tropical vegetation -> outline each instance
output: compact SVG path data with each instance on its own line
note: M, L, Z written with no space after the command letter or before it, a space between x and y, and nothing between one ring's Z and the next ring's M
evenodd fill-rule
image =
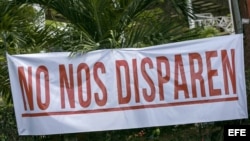
M47 136L23 137L18 136L17 134L8 75L8 70L5 57L6 53L13 54L38 53L41 52L68 51L73 53L83 53L100 49L125 48L137 48L180 41L219 35L219 31L214 28L210 28L206 30L202 28L189 29L188 17L194 17L185 1L171 0L75 0L0 0L0 7L1 11L0 16L0 96L0 141L19 140L62 140L76 138L88 141L93 140L113 141L120 140L128 141L145 140L160 140L164 137L170 141L179 140L214 140L214 137L222 141L223 127L224 122L214 123L200 123L189 125L185 125L139 129L78 134ZM34 6L39 6L39 10L35 9ZM240 122L238 121L229 121L232 122Z

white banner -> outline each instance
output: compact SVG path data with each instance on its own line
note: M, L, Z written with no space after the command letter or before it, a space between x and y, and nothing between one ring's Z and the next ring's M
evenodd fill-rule
M248 118L245 81L243 53L243 36L239 34L174 43L137 49L133 48L99 50L76 56L70 58L68 52L49 53L14 55L7 55L9 72L15 111L18 127L18 131L20 135L38 135L72 133L147 127L183 124L227 120Z

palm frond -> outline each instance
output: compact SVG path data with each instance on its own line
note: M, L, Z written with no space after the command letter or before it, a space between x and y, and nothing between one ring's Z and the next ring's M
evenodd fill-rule
M65 36L65 32L61 29L51 27L53 26L38 27L35 23L37 16L32 6L25 4L17 3L14 1L0 1L0 8L4 10L0 14L0 83L1 81L0 89L0 93L6 103L11 103L11 95L10 84L8 75L8 71L6 59L6 51L10 54L14 54L29 53L39 52L43 49L52 50L52 46L56 50L60 47L62 38Z
M71 26L71 32L64 42L67 46L72 43L71 47L65 48L69 51L78 52L76 51L85 52L97 49L108 48L131 47L139 47L170 42L175 40L171 37L177 34L178 35L185 32L188 26L187 16L192 16L190 8L185 1L169 0L154 0L156 1L148 0L73 0L75 1L67 0L19 0L22 1L40 4L46 8L55 10L69 22ZM71 34L73 30L74 35Z

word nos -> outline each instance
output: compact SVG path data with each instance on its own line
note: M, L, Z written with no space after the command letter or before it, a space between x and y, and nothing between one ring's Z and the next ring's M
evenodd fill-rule
M180 54L174 54L171 56L155 56L156 57L145 56L139 60L138 58L127 58L115 60L110 60L114 62L113 66L99 61L75 63L70 63L58 64L58 71L50 71L50 69L46 64L35 67L33 66L17 66L18 78L22 95L23 104L25 111L30 111L37 110L35 107L42 111L47 110L51 105L51 87L57 87L59 91L57 95L60 100L60 109L70 108L73 109L77 106L84 108L88 108L92 104L104 108L109 100L116 100L118 105L124 105L132 103L130 102L139 103L144 100L148 103L158 100L161 101L166 101L166 95L171 95L174 100L178 101L182 95L186 100L200 97L204 98L223 95L236 94L235 51L234 49L228 50L217 50L207 51L203 53L194 52L189 53L185 56ZM215 78L222 77L223 79L221 84L215 88ZM116 85L109 86L106 81L116 82ZM212 65L216 63L223 70L219 70ZM184 64L184 57L188 58L188 64ZM51 80L51 75L56 76L56 80ZM56 84L51 85L51 81L56 82ZM169 87L168 91L164 88L168 85ZM113 76L109 78L105 76ZM170 60L170 57L174 58Z
M242 141L246 141L249 140L250 125L225 125L224 128L224 140L227 141L234 139L234 140L237 139Z

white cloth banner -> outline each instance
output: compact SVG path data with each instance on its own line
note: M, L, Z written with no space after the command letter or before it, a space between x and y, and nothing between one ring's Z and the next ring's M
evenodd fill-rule
M166 44L144 48L109 49L93 51L82 55L77 55L71 58L67 52L13 55L7 55L9 72L15 111L18 127L18 131L20 135L41 135L99 131L172 125L216 121L248 118L247 107L243 52L243 36L239 34Z

